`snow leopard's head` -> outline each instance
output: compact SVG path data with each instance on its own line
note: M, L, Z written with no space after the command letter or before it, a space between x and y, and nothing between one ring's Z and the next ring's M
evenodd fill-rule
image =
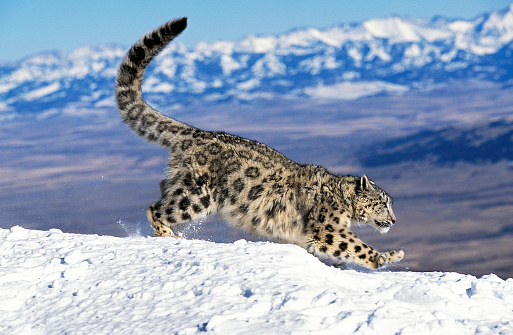
M385 191L380 188L371 180L366 176L364 175L356 181L354 208L354 220L361 224L368 224L375 227L379 231L385 234L396 221L395 215L392 209L393 200Z

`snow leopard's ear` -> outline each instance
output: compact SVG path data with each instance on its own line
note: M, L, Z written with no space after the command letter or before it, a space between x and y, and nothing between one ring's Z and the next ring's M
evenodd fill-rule
M368 177L365 175L363 175L360 179L357 184L357 191L361 192L365 192L369 191L372 186L370 181Z

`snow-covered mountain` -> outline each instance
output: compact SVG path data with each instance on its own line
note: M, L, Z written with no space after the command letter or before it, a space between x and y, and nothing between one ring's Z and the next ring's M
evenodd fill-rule
M510 334L513 326L513 279L503 280L493 274L478 278L465 274L434 272L359 272L328 267L299 247L265 242L254 243L240 240L232 244L169 238L146 238L139 236L120 238L107 236L66 234L56 229L45 231L27 230L16 226L10 229L0 229L0 312L0 333L5 334L113 334L332 334Z
M490 81L509 86L513 73L513 6L469 20L456 20L439 17L427 21L403 17L391 17L371 20L355 24L343 24L320 30L312 28L297 29L278 36L250 36L238 42L222 41L211 43L201 43L191 48L181 45L178 40L164 51L147 73L144 89L148 98L156 105L191 104L237 100L242 101L280 97L304 97L350 99L383 93L398 93L446 84L450 81ZM128 47L102 45L104 46L85 46L67 54L56 52L41 53L17 62L0 65L0 112L3 119L25 114L49 115L63 113L93 113L99 109L114 107L113 87L118 65Z

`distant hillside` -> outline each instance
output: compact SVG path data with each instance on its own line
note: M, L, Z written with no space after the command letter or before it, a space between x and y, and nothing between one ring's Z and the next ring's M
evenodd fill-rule
M408 161L414 161L429 160L438 164L451 164L457 162L482 163L495 163L502 160L513 161L513 121L499 120L484 124L462 127L448 127L436 130L423 131L409 136L394 139L372 145L361 159L362 163L368 167L392 164Z

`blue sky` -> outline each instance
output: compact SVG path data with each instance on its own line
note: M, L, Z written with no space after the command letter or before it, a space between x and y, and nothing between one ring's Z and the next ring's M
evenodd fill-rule
M179 1L171 0L133 0L129 1L105 0L73 1L69 0L0 0L0 62L16 60L44 50L59 50L68 52L82 45L115 43L129 46L144 33L169 19L184 16L189 16L189 26L178 42L191 46L201 41L230 40L238 40L250 34L279 34L293 28L311 26L319 28L326 27L339 23L358 22L372 18L389 16L394 14L421 18L429 18L438 15L454 18L471 19L483 13L507 7L513 1L497 0L329 0L302 1L296 0L220 0L216 1L184 0Z

